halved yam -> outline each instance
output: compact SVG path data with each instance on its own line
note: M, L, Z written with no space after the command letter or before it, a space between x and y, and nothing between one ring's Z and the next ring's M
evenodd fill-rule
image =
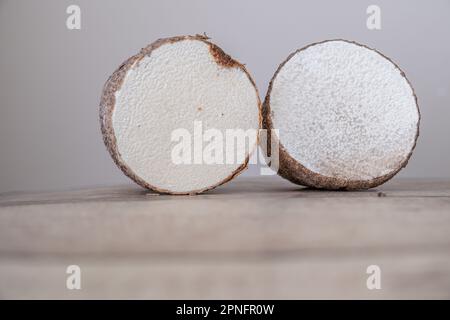
M419 130L420 115L415 94L408 80L398 66L379 52L357 43L344 40L331 40L313 44L292 53L279 67L270 83L263 108L263 127L269 129L279 129L279 135L271 135L279 144L279 175L295 183L316 188L335 189L362 189L374 187L387 181L406 165L415 146Z
M199 193L213 188L231 179L245 169L250 155L257 143L257 131L260 127L261 121L260 101L254 82L243 65L229 56L203 36L181 36L158 40L127 60L114 72L105 85L102 96L100 109L101 127L105 144L115 162L126 175L142 186L161 193L184 194ZM217 129L225 138L227 129L233 130L254 131L256 136L244 148L236 144L234 151L245 155L233 163L227 163L224 156L223 164L218 161L212 164L198 161L198 151L202 152L208 142L200 140L201 146L199 150L198 132L194 132L200 125L202 134L211 129ZM191 162L174 162L173 152L181 137L173 136L179 130L187 130L191 154Z

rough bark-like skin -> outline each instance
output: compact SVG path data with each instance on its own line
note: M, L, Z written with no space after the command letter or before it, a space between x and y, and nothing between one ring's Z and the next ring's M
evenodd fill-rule
M382 184L390 179L406 166L416 145L419 134L420 112L417 101L417 97L411 84L401 69L392 60L376 50L353 41L338 39L333 40L327 40L311 44L307 46L297 50L289 55L286 60L282 62L276 71L269 84L268 90L263 105L263 129L268 129L268 142L271 138L276 139L279 146L279 167L278 174L284 178L294 183L313 188L333 190L353 190L373 188ZM343 41L363 47L376 52L391 62L401 73L412 89L419 116L414 144L410 152L403 162L394 170L387 174L370 180L350 180L333 177L329 177L319 174L308 169L292 157L283 146L276 136L272 137L269 129L273 129L270 102L270 97L273 83L279 72L285 64L288 61L299 52L312 46L330 41ZM270 154L270 143L267 150L269 156Z
M109 77L104 86L101 97L100 106L100 122L103 139L107 149L112 157L117 166L121 169L123 173L139 185L143 187L159 193L167 194L192 195L201 193L212 189L229 181L246 169L248 165L249 158L256 148L257 143L246 158L243 164L240 166L225 179L216 184L198 190L194 190L187 192L176 192L155 187L137 176L126 164L122 159L117 147L115 134L112 123L112 117L115 106L115 94L121 87L128 70L146 56L151 56L152 51L163 45L185 40L193 40L205 42L209 47L210 53L219 66L226 68L240 68L247 76L255 89L257 97L259 113L259 128L262 124L261 101L254 81L246 69L244 65L233 59L217 46L209 41L209 38L205 35L196 35L194 36L178 36L167 38L159 39L141 50L139 53L129 58Z

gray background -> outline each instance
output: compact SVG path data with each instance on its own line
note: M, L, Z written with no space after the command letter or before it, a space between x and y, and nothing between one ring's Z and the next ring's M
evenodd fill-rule
M378 49L399 64L415 87L422 113L421 134L417 148L408 166L398 176L409 177L450 177L450 87L449 59L450 0L424 1L260 1L164 0L159 1L137 0L122 1L98 0L46 1L0 0L0 191L63 189L90 186L131 183L114 165L102 142L98 118L98 103L102 86L109 75L121 62L144 46L161 37L205 32L228 53L247 65L255 80L263 97L270 79L279 63L291 52L312 42L333 38L343 38L357 41ZM66 7L71 4L80 5L82 13L82 30L66 29ZM366 28L366 7L374 3L381 7L382 29L371 31ZM246 175L258 174L257 167L252 167Z

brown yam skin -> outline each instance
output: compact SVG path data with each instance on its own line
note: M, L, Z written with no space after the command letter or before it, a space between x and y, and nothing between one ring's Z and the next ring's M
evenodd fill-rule
M278 174L282 177L294 183L312 188L332 190L355 190L372 188L382 184L390 179L406 166L416 145L419 134L420 114L417 97L411 84L401 69L392 60L376 50L356 42L339 39L327 40L311 44L307 46L297 50L289 55L280 65L271 79L263 105L263 129L268 129L268 142L272 138L279 143L279 167ZM339 178L326 176L313 172L294 159L283 146L276 136L271 136L270 131L273 127L270 103L270 97L273 83L279 72L286 62L299 52L304 50L312 46L330 41L343 41L361 46L368 49L376 52L391 62L399 70L410 86L413 92L414 97L419 115L419 120L417 124L417 129L414 144L410 152L403 162L395 169L388 174L369 180L350 180ZM270 142L267 150L270 157Z
M244 65L233 59L217 46L209 41L209 38L205 35L196 35L194 36L178 36L167 38L159 39L141 50L139 53L131 57L121 64L117 70L109 77L104 86L101 97L100 104L100 125L104 143L113 160L123 173L139 185L144 188L163 194L190 195L195 195L210 190L231 180L247 168L249 159L253 150L246 158L243 164L240 166L225 179L216 184L198 190L194 190L187 192L174 192L156 187L145 181L136 175L126 164L122 159L120 154L117 148L116 139L112 123L112 117L115 105L115 92L119 90L129 69L146 56L151 56L152 51L163 45L185 40L195 40L207 43L211 54L219 65L225 68L240 68L247 76L255 88L257 96L259 115L259 129L262 124L261 103L255 83Z

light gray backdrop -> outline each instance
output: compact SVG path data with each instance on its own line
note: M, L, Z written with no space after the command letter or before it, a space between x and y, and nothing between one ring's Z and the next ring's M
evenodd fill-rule
M410 163L399 175L405 177L450 177L450 66L450 4L450 0L420 1L383 1L379 0L331 1L274 1L159 0L155 1L141 0L116 1L106 0L44 0L40 1L0 0L0 192L19 190L41 190L125 183L130 183L114 165L101 140L98 117L98 103L102 86L109 75L121 62L147 44L161 37L205 32L228 53L246 64L256 81L263 97L269 81L279 63L292 51L309 43L332 38L343 38L357 41L378 49L399 64L415 87L422 113L421 133L418 145ZM382 29L373 31L366 29L366 9L371 3L381 6ZM74 3L81 7L82 29L71 31L66 28L66 7ZM246 174L257 174L257 168L251 168Z

